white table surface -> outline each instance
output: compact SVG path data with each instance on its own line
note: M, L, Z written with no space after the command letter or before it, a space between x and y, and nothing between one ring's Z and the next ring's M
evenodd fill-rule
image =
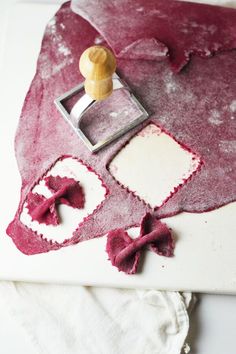
M221 354L223 353L230 354L235 352L235 343L234 339L236 316L236 296L207 295L199 295L199 303L191 317L191 321L192 327L190 332L189 341L194 349L190 352L197 354ZM6 309L0 316L0 351L4 354L11 354L15 353L24 354L34 354L35 352L22 328L19 328ZM3 33L4 23L4 13L16 0L0 0L0 33ZM40 17L39 22L46 21L53 15L57 7L52 5L63 1L42 1L47 9L44 18ZM0 36L0 52L2 47L2 39Z

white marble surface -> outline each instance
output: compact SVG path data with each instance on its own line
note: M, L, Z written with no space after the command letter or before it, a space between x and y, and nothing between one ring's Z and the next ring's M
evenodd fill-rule
M192 353L199 354L221 354L223 353L230 354L235 352L235 343L234 339L236 316L236 296L207 295L199 295L199 303L192 315L192 328L189 339L193 347ZM35 352L28 339L26 334L23 329L18 327L11 314L6 311L0 315L0 351L4 354L22 353L27 354L34 354ZM40 2L50 4L47 7L45 4L45 11L43 16L39 16L37 21L42 25L42 21L46 22L55 11L56 7L51 5L55 1L42 1ZM3 20L4 10L14 2L14 0L0 0L0 33L2 33L2 29L4 25Z

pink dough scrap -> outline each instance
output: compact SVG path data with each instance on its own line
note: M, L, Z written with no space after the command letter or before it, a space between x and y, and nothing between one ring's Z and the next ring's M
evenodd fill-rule
M74 208L76 208L80 209L84 207L85 199L84 192L78 181L75 180L71 178L65 177L55 176L57 177L49 176L45 178L45 183L48 188L53 192L57 192L63 189L64 189L63 193L60 197L59 199L60 203L65 204Z
M129 255L119 264L117 264L116 259L120 252L125 249L128 245L132 245L132 240L126 231L122 229L115 229L117 230L110 231L108 234L107 239L106 250L107 252L112 265L117 267L119 271L123 271L127 274L135 274L137 271L139 261L140 257L140 251L133 253L131 251L131 255Z
M173 238L170 231L166 225L154 217L148 212L141 221L140 234L139 238L132 239L124 229L118 229L108 232L107 239L106 250L112 265L117 267L119 271L123 271L127 274L133 274L137 272L140 259L140 251L147 247L159 255L169 257L173 256L174 244Z
M39 193L34 193L30 192L27 197L27 207L30 215L33 221L37 221L40 223L44 223L47 225L58 225L59 223L59 218L56 209L56 205L50 199L50 201L46 198L44 196L37 194Z
M44 223L47 225L58 225L60 222L56 208L57 204L65 204L71 207L80 209L84 207L84 194L79 182L71 178L56 176L49 176L45 178L44 177L45 185L54 193L51 197L47 198L38 194L30 192L27 198L27 206L32 219L37 221L40 223Z
M158 236L157 240L149 245L149 249L159 255L169 257L173 256L174 246L175 248L174 241L174 240L169 228L168 228L166 224L162 222L155 217L149 213L147 213L143 218L141 222L140 231L140 237L142 237L150 233L155 230L158 232Z

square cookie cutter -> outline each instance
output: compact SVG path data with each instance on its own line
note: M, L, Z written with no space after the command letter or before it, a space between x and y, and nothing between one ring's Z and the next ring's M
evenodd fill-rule
M84 115L97 101L93 99L86 93L77 101L69 113L63 104L63 101L67 100L78 94L84 90L84 83L81 83L54 100L55 105L64 118L71 126L76 133L88 148L93 153L98 151L117 139L125 134L139 124L146 120L149 116L148 112L144 108L138 100L131 91L127 84L122 81L118 75L115 72L112 77L113 86L113 90L124 89L128 90L130 94L130 97L134 104L136 104L140 111L140 115L135 119L122 127L117 131L104 139L93 144L84 133L81 128L80 125Z

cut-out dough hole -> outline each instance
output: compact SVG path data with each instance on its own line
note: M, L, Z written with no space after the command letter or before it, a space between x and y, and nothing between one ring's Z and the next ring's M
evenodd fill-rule
M83 209L76 209L64 204L58 205L58 211L62 222L58 226L40 224L36 221L32 221L30 216L28 213L27 203L25 201L20 218L21 222L29 228L38 233L43 235L45 239L61 242L72 237L73 232L76 230L80 222L82 222L84 218L92 213L102 202L105 198L106 192L106 188L102 185L102 181L98 177L95 172L89 170L83 163L76 159L71 157L68 157L61 160L58 160L54 166L49 170L46 176L53 175L51 176L56 176L72 178L80 182L85 195L85 204ZM50 191L45 185L43 177L31 192L40 194L48 198L53 194Z
M198 167L200 163L200 158L183 147L170 136L154 124L149 124L134 137L130 141L112 160L108 168L113 177L121 184L154 208L162 205L165 200L170 196L173 191L192 175L192 174Z

